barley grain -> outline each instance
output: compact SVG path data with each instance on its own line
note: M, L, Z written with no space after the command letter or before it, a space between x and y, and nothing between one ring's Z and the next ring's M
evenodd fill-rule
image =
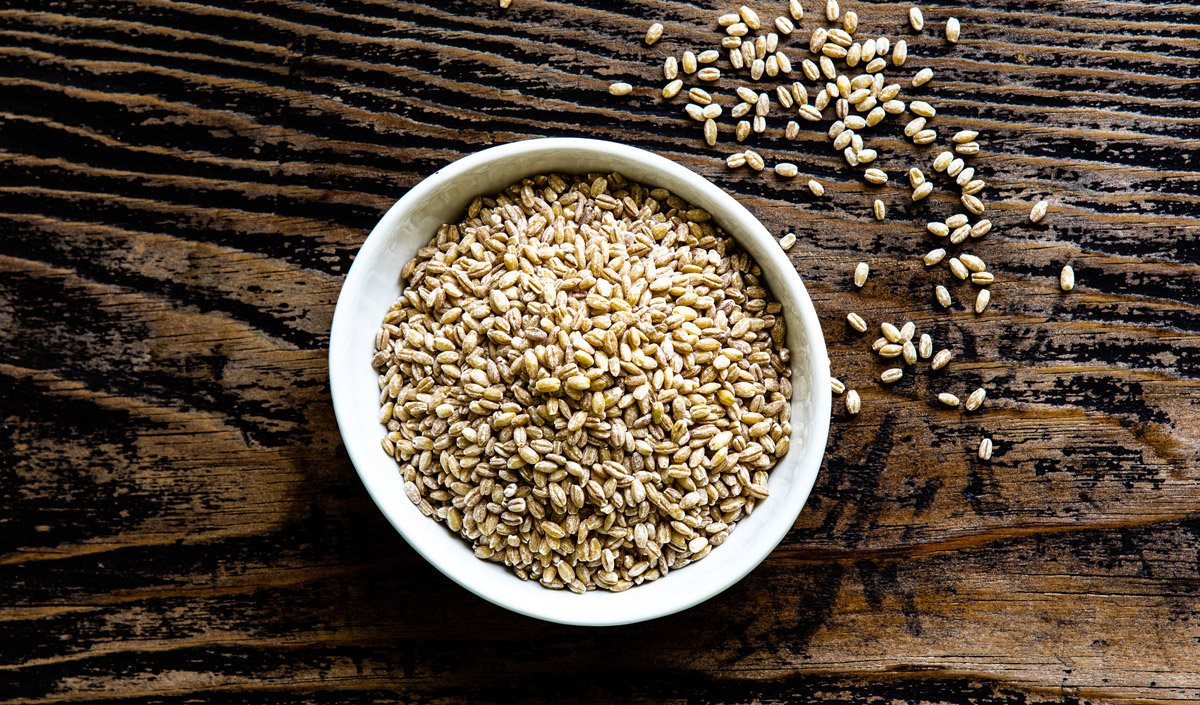
M954 151L959 154L970 156L979 154L980 146L978 142L968 142L960 144L955 144Z
M809 47L811 53L819 53L822 49L828 40L828 31L823 28L815 28L810 36Z
M958 407L960 403L959 398L953 394L944 392L938 394L938 401L942 404L949 407Z
M808 96L807 89L799 81L791 83L791 91L796 104L796 105L800 106L808 105Z
M1029 217L1030 221L1037 223L1041 221L1045 217L1049 203L1045 200L1040 200L1032 207Z
M794 21L803 19L804 13L800 0L789 0L789 13Z
M905 341L902 346L902 355L906 364L911 366L916 364L918 357L916 346L910 341Z
M970 279L973 284L984 286L988 286L994 282L994 276L992 273L984 271L985 272L975 272L971 274Z
M901 331L890 322L883 322L880 327L883 335L890 343L898 343L902 341Z
M735 119L739 119L748 114L753 110L754 106L753 104L745 103L739 103L733 107L730 112L731 117Z
M684 106L684 111L689 117L698 122L702 122L706 119L703 115L703 108L695 103L689 103Z
M939 370L945 367L952 360L952 353L947 349L942 349L936 354L934 356L931 362L931 368L934 370Z
M877 57L867 63L864 69L868 74L878 74L886 68L886 62L883 58Z
M664 27L661 23L655 22L648 29L645 36L645 41L647 45L653 45L661 39L663 35Z
M668 83L662 90L662 95L664 99L670 99L675 97L679 93L682 88L683 84L682 80L676 79Z
M864 175L865 180L873 184L878 185L886 183L889 180L887 174L878 168L869 168L865 170Z
M979 408L985 400L986 396L986 391L983 387L978 388L969 395L965 403L965 408L969 411L973 411Z
M991 295L989 289L985 288L978 292L975 304L975 312L978 314L982 314L986 309L990 301Z
M700 52L697 56L698 63L703 64L710 64L715 62L720 58L720 53L714 49L710 49Z
M845 384L837 378L831 376L830 380L832 393L838 395L843 394L846 390Z
M885 383L893 383L901 379L903 375L903 370L900 368L891 368L883 372L880 377L881 381Z
M926 123L926 118L922 117L917 117L907 123L904 129L904 134L909 137L912 137L923 130Z
M952 274L960 280L966 280L969 276L969 271L957 257L949 259L949 264Z
M965 143L973 141L978 136L978 132L973 130L960 130L951 137L951 141L955 143Z
M766 58L764 71L768 77L776 77L780 72L777 56L773 54Z
M755 171L762 171L765 166L765 162L761 156L752 150L746 150L744 153L747 165Z
M899 39L896 43L892 51L892 62L894 66L899 67L903 66L907 57L907 42L903 39Z
M886 56L890 48L890 40L885 37L879 37L875 39L877 47L877 55L881 57Z
M920 186L926 182L923 172L917 167L911 167L908 172L908 176L910 184L913 188Z
M946 224L952 228L957 228L967 224L969 219L967 215L960 213L953 215L946 219Z
M700 80L708 82L719 80L721 74L719 69L714 67L708 67L701 69L696 73L696 77Z
M803 105L798 112L801 117L808 121L819 121L821 118L821 110L811 105Z
M936 237L946 237L949 233L949 227L944 223L936 221L927 222L927 230Z
M922 86L929 82L933 76L933 71L929 68L923 68L915 74L911 80L911 84L914 88Z
M745 5L741 5L738 10L738 13L742 21L751 29L757 30L761 28L761 23L758 14L751 8Z
M718 128L714 119L710 118L704 122L703 131L704 139L709 146L715 146L718 135ZM712 107L716 107L719 109L720 106L709 106Z
M906 106L901 100L888 100L883 103L882 108L887 114L896 115L902 114L905 110Z
M791 74L793 69L789 58L783 51L777 51L773 56L776 61L779 73L786 75Z
M961 173L964 168L965 164L961 158L954 158L947 167L946 170L947 175L951 177L957 177L957 175Z
M971 227L970 233L970 237L975 238L983 237L991 231L992 227L991 221L987 219L984 219L979 221Z
M872 342L872 351L879 352L889 344L888 340L884 337L881 337Z
M959 255L960 260L971 272L981 272L986 270L986 263L980 258L971 254L964 253Z
M908 15L910 24L914 31L921 32L924 26L924 20L923 15L919 7L915 6L910 7Z
M828 22L833 22L839 18L840 10L837 0L826 0L825 13Z
M795 177L798 173L798 166L792 163L783 162L777 164L774 168L776 174L782 177L789 178Z
M947 40L952 43L956 43L959 41L961 29L960 23L956 18L952 17L947 20L945 31Z
M946 249L938 248L929 252L924 256L923 261L926 266L933 266L941 262L944 258L946 254Z
M951 306L952 302L951 296L945 286L941 285L937 285L935 288L935 297L938 303L944 308L948 308Z
M727 35L721 38L721 46L726 49L732 50L733 49L738 49L740 54L740 48L742 44L742 39L739 37L735 37Z
M909 104L909 109L915 114L927 118L933 118L936 114L936 109L926 101L911 101Z
M867 39L862 43L861 60L868 63L872 61L877 56L877 47L874 39Z
M827 43L821 50L825 58L834 59L844 59L848 54L848 49L837 44L833 43Z
M861 410L861 402L859 394L856 390L851 390L847 392L845 401L847 412L852 415L857 415Z
M875 199L873 205L873 210L875 217L878 221L884 221L886 214L886 207L883 201L879 199Z
M919 356L923 359L927 359L931 357L933 353L933 342L932 337L928 334L922 334L919 339L918 350Z
M846 127L850 130L860 130L866 128L866 120L862 116L854 115L847 115L843 121Z
M857 160L859 164L864 164L872 162L877 158L877 152L873 149L867 148L859 151L856 155Z
M733 153L727 156L726 163L728 168L738 168L746 164L747 162L745 154L741 152Z
M758 81L762 78L766 70L766 63L761 59L756 58L751 63L750 73L752 80Z
M847 315L847 319L851 327L860 332L866 332L868 325L864 319L856 313L852 312Z
M865 262L859 262L856 267L853 274L853 282L856 287L860 288L864 286L869 274L869 265Z
M853 11L849 11L844 14L843 21L843 26L845 31L850 34L854 34L858 27L859 23L859 19L857 13Z
M986 182L979 179L973 179L961 188L963 193L973 195L980 193L986 186Z
M785 138L789 140L796 140L799 136L800 128L798 123L794 121L789 121L786 126L785 131Z
M734 69L739 70L743 69L745 66L744 56L739 49L730 49L728 58Z
M932 192L933 188L932 182L924 182L913 191L912 196L912 201L919 201L924 199Z
M791 20L784 16L779 16L775 18L774 23L779 32L785 35L789 35L794 31L795 25Z
M982 214L986 209L985 204L976 196L968 194L964 194L960 200L967 210L976 215Z
M975 170L973 167L966 167L958 173L955 179L957 185L964 186L974 178Z
M725 28L726 33L730 36L741 37L745 37L750 31L749 27L743 22L737 22Z
M728 27L741 21L740 16L736 13L727 13L729 14L724 14L718 17L718 25L723 28Z
M844 48L849 48L853 43L853 38L850 33L840 28L836 28L828 30L828 40Z
M752 121L752 125L754 133L763 133L766 129L766 117L759 115L755 115Z
M615 96L626 96L630 94L632 90L632 85L624 82L615 82L610 85L608 91Z
M674 56L668 56L664 61L663 75L668 82L676 80L678 76L678 62Z
M962 225L952 231L949 238L952 244L960 244L966 240L970 233L970 225Z
M978 450L978 456L980 460L988 461L992 458L993 450L993 442L990 438L984 437L981 441Z
M1061 290L1065 292L1069 292L1072 291L1075 285L1075 277L1073 268L1069 265L1064 265L1060 273L1059 281Z
M884 108L880 107L875 107L870 111L866 117L866 126L873 127L882 121L886 114ZM872 97L871 100L875 100Z

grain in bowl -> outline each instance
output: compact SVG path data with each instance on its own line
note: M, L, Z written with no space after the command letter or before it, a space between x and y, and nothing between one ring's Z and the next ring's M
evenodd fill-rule
M784 320L754 261L707 214L662 189L646 188L615 173L576 177L552 174L525 179L492 198L475 198L461 223L445 225L400 273L409 284L382 321L372 362L379 374L383 449L399 462L407 496L425 514L443 522L471 544L477 557L506 565L519 577L578 592L599 588L620 592L706 557L767 495L768 470L789 451L791 388Z

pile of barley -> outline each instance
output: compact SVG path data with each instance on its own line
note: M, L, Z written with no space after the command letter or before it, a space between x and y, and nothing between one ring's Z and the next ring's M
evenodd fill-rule
M789 449L791 384L783 316L751 258L710 221L710 215L661 189L647 189L616 174L573 177L550 174L522 181L493 198L475 198L461 224L444 226L401 272L408 286L384 318L372 364L379 372L383 449L401 465L407 494L418 508L470 541L477 557L507 565L522 579L536 579L549 588L624 590L705 557L767 496L767 473Z

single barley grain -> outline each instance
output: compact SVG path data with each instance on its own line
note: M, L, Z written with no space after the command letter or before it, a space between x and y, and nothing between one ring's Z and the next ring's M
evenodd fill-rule
M927 223L927 230L936 237L944 237L950 233L948 226L944 223L936 221Z
M836 150L844 150L850 145L855 133L853 130L846 130L838 134L833 143L833 148Z
M956 43L959 41L961 29L959 21L956 18L952 17L947 20L945 30L945 34L948 41L952 43Z
M953 215L946 219L946 224L952 228L957 228L967 224L969 219L966 214L959 213Z
M978 292L975 304L975 312L978 314L982 314L986 309L991 300L990 289L984 288Z
M828 31L823 28L815 28L810 36L809 47L811 53L819 53L822 49L828 40Z
M956 184L960 186L964 186L974 178L975 170L973 167L967 167L962 170L959 173L955 178Z
M953 158L947 167L946 170L947 175L951 177L955 177L964 169L965 164L961 158Z
M791 62L787 55L781 51L777 51L774 55L780 73L786 75L791 74L793 69Z
M729 14L724 14L718 17L718 25L724 28L735 24L741 20L737 13L727 13Z
M840 10L837 0L826 0L825 14L828 22L834 22L839 18Z
M878 168L869 168L865 170L864 175L865 180L873 184L878 185L886 183L889 180L887 174Z
M934 266L942 261L946 254L946 249L938 248L929 252L924 256L923 261L926 266Z
M765 59L765 65L764 69L767 76L770 77L776 77L780 73L778 61L776 55L772 54Z
M714 119L710 118L705 121L703 128L703 133L706 143L710 146L715 146L718 135L718 128ZM719 108L721 106L711 106Z
M678 62L674 56L668 56L664 61L664 69L663 67L664 78L668 81L673 81L677 79L678 75Z
M759 81L763 76L766 69L766 63L761 59L754 59L751 64L750 73L752 80Z
M886 216L886 207L883 201L879 199L875 199L873 205L873 210L875 217L878 221L883 221Z
M813 107L817 110L818 114L826 108L830 102L830 98L828 93L824 91L818 91L814 100Z
M782 108L787 109L791 108L794 104L794 100L790 91L787 86L778 86L776 89L776 96Z
M978 136L978 132L973 130L960 130L951 137L951 141L955 143L965 143L973 141Z
M986 391L983 387L978 388L969 395L965 403L965 408L970 411L973 411L979 408L985 400L986 396Z
M829 41L847 49L852 45L854 40L850 33L840 28L836 28L828 30L828 37Z
M952 274L960 280L966 280L969 276L969 271L961 261L956 257L949 259L949 264Z
M986 210L986 206L978 197L969 194L965 194L960 199L962 203L967 210L976 215L980 215Z
M799 20L803 19L804 13L800 0L789 0L789 13L794 20Z
M848 413L852 415L857 415L861 410L861 401L859 395L856 390L849 390L846 395L845 405Z
M934 370L939 370L945 367L952 360L952 353L947 349L942 349L936 354L934 356L931 362L931 368Z
M948 308L951 306L952 302L951 296L945 286L941 285L937 285L935 288L935 297L939 304L944 308Z
M885 37L876 37L877 55L882 57L887 55L890 48L890 40Z
M615 96L626 96L630 94L632 90L632 85L624 82L615 82L610 85L608 91Z
M729 53L729 60L734 69L739 70L743 69L745 66L745 60L740 50L736 49L731 49Z
M902 338L900 330L890 322L883 322L880 327L883 335L890 343L899 343Z
M927 197L932 192L933 188L932 182L924 182L913 191L912 196L912 201L919 201Z
M779 32L784 35L790 35L794 30L795 26L792 20L784 16L779 16L775 18L774 23Z
M924 129L926 122L926 118L922 117L916 117L907 124L904 129L904 134L909 137L912 137Z
M1073 269L1070 265L1066 265L1061 269L1059 280L1061 291L1068 292L1072 291L1075 285L1075 277Z
M738 168L746 164L747 162L745 154L741 152L733 153L727 156L726 163L728 168Z
M980 460L987 461L991 459L993 451L993 442L990 438L984 437L981 441L978 450L978 456Z
M824 195L825 190L822 184L815 180L810 179L807 184L809 189L814 196L820 197Z
M918 359L918 355L916 347L911 341L905 341L902 346L902 355L906 364L911 365L915 365Z
M978 142L973 141L960 144L955 144L954 151L959 154L970 156L978 154L980 150L980 146Z
M689 99L693 102L701 106L709 106L712 102L712 98L710 93L698 87L694 87L689 90Z
M645 41L647 45L653 45L661 39L663 35L664 27L661 23L655 22L648 29L645 36Z
M685 113L694 120L698 122L702 122L706 119L703 114L703 108L695 103L689 103L684 106Z
M938 401L942 404L949 407L958 407L960 403L959 398L953 394L944 392L938 394Z
M986 181L979 179L973 179L966 184L962 188L963 193L974 195L980 193L986 186Z
M991 231L992 227L991 221L987 219L984 219L979 221L971 227L970 233L970 237L975 238L983 237Z
M1032 207L1029 217L1030 221L1036 223L1041 221L1045 217L1049 203L1045 200L1040 200Z
M858 163L863 164L872 162L877 158L877 154L876 150L867 148L859 151L856 155Z
M721 74L719 69L714 67L707 67L699 70L696 74L697 78L702 81L711 82L719 80Z
M868 62L864 70L869 74L878 74L886 68L886 62L883 58L877 57Z
M903 39L899 39L896 43L892 51L892 62L894 66L899 67L903 66L907 57L907 42Z
M763 133L766 129L766 117L757 114L752 121L752 125L754 133Z
M933 76L933 71L929 68L924 68L916 73L911 80L911 85L914 87L919 87L929 82Z
M796 140L799 136L800 128L798 123L794 121L789 121L786 126L785 131L785 138L789 140Z
M864 319L857 313L852 312L847 315L847 321L851 327L860 332L866 332L868 325Z
M843 121L847 128L851 130L859 130L864 129L867 125L865 118L858 115L847 115Z
M906 341L910 340L915 336L916 330L915 322L907 321L899 330L901 341Z
M954 229L950 234L950 242L953 244L960 244L966 240L970 233L970 225L963 225Z
M935 158L933 162L933 169L938 172L942 172L945 171L953 159L953 154L949 151L944 151Z
M866 126L873 127L882 121L886 114L884 108L880 107L875 107L870 111L866 117ZM874 97L869 99L873 101Z
M872 350L876 352L880 351L889 344L888 340L884 337L881 337L872 342Z
M843 26L845 31L850 34L854 34L858 27L859 21L857 13L853 11L847 11L843 18Z
M774 168L776 174L782 177L789 178L795 177L798 173L798 166L792 163L783 162L777 164Z
M959 255L960 260L971 272L981 272L986 270L986 263L980 258L974 255L964 253Z
M857 166L859 163L858 154L854 151L853 146L848 146L842 151L845 161L851 166Z
M992 273L984 271L985 272L975 272L970 275L971 283L982 286L988 286L994 282L994 276Z
M681 67L685 74L690 75L696 73L698 66L698 61L695 53L689 50L683 53L680 63Z
M918 167L912 167L908 172L908 177L912 188L916 188L927 182L923 173Z
M874 39L868 39L862 43L861 60L868 63L876 57L877 53L876 43Z
M735 137L736 141L741 142L745 141L750 135L752 130L752 126L750 122L746 120L740 120L735 127Z
M856 42L848 49L844 60L847 66L851 68L855 67L861 62L861 44Z
M713 103L703 107L701 112L705 119L710 120L720 117L723 112L721 105Z
M803 84L798 81L791 83L791 90L796 106L803 106L808 104L808 95L807 88Z
M727 36L721 38L721 46L726 49L740 49L743 40L739 37Z
M915 31L920 32L924 26L924 20L923 15L919 7L915 6L910 7L908 15L910 24Z
M853 275L853 282L856 287L860 288L864 286L869 274L869 265L865 262L859 262L856 266Z
M720 58L720 53L714 49L710 49L700 52L697 56L698 63L703 64L708 64L716 62Z
M746 164L756 171L762 171L765 166L765 162L761 156L752 150L745 150Z
M726 27L726 32L729 36L744 37L750 32L749 28L744 22L738 22Z
M895 115L901 114L905 111L906 107L902 101L893 99L885 101L882 105L883 110L888 114Z
M821 110L811 105L803 105L798 112L801 117L808 121L819 121L821 118Z
M835 59L844 59L848 53L848 49L837 44L833 43L827 43L822 49L822 53L826 58Z
M893 383L901 379L903 375L903 370L900 368L891 368L883 372L880 377L882 382L887 383Z
M738 12L742 21L751 29L758 30L761 26L761 22L757 13L751 8L745 5L739 7Z
M670 99L675 97L681 90L683 86L682 80L676 79L670 82L663 88L662 93L664 99Z
M936 109L931 105L924 101L911 101L908 108L915 114L927 118L933 118L936 114Z
M933 353L933 342L932 337L928 334L922 334L919 339L918 350L919 356L923 359L927 359L931 357Z

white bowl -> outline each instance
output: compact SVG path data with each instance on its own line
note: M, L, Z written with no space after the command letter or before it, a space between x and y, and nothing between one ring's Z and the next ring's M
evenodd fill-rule
M829 364L819 321L801 280L770 233L737 201L709 181L672 161L643 150L616 143L588 139L558 138L531 140L489 148L448 165L414 187L389 210L364 242L345 280L334 315L330 345L330 382L337 421L350 457L370 495L397 530L422 556L455 582L487 600L521 614L563 624L603 626L638 622L674 613L707 600L738 581L760 563L786 535L804 505L818 472L827 440L831 402ZM645 185L664 188L712 214L713 219L753 255L785 313L793 374L791 449L770 472L770 496L703 560L620 594L599 590L583 594L545 589L536 581L521 581L504 566L477 559L467 543L441 523L422 515L406 497L397 463L381 449L377 376L371 365L375 334L391 304L402 291L399 271L444 223L459 221L467 204L476 196L494 194L525 177L555 171L565 173L616 172Z

